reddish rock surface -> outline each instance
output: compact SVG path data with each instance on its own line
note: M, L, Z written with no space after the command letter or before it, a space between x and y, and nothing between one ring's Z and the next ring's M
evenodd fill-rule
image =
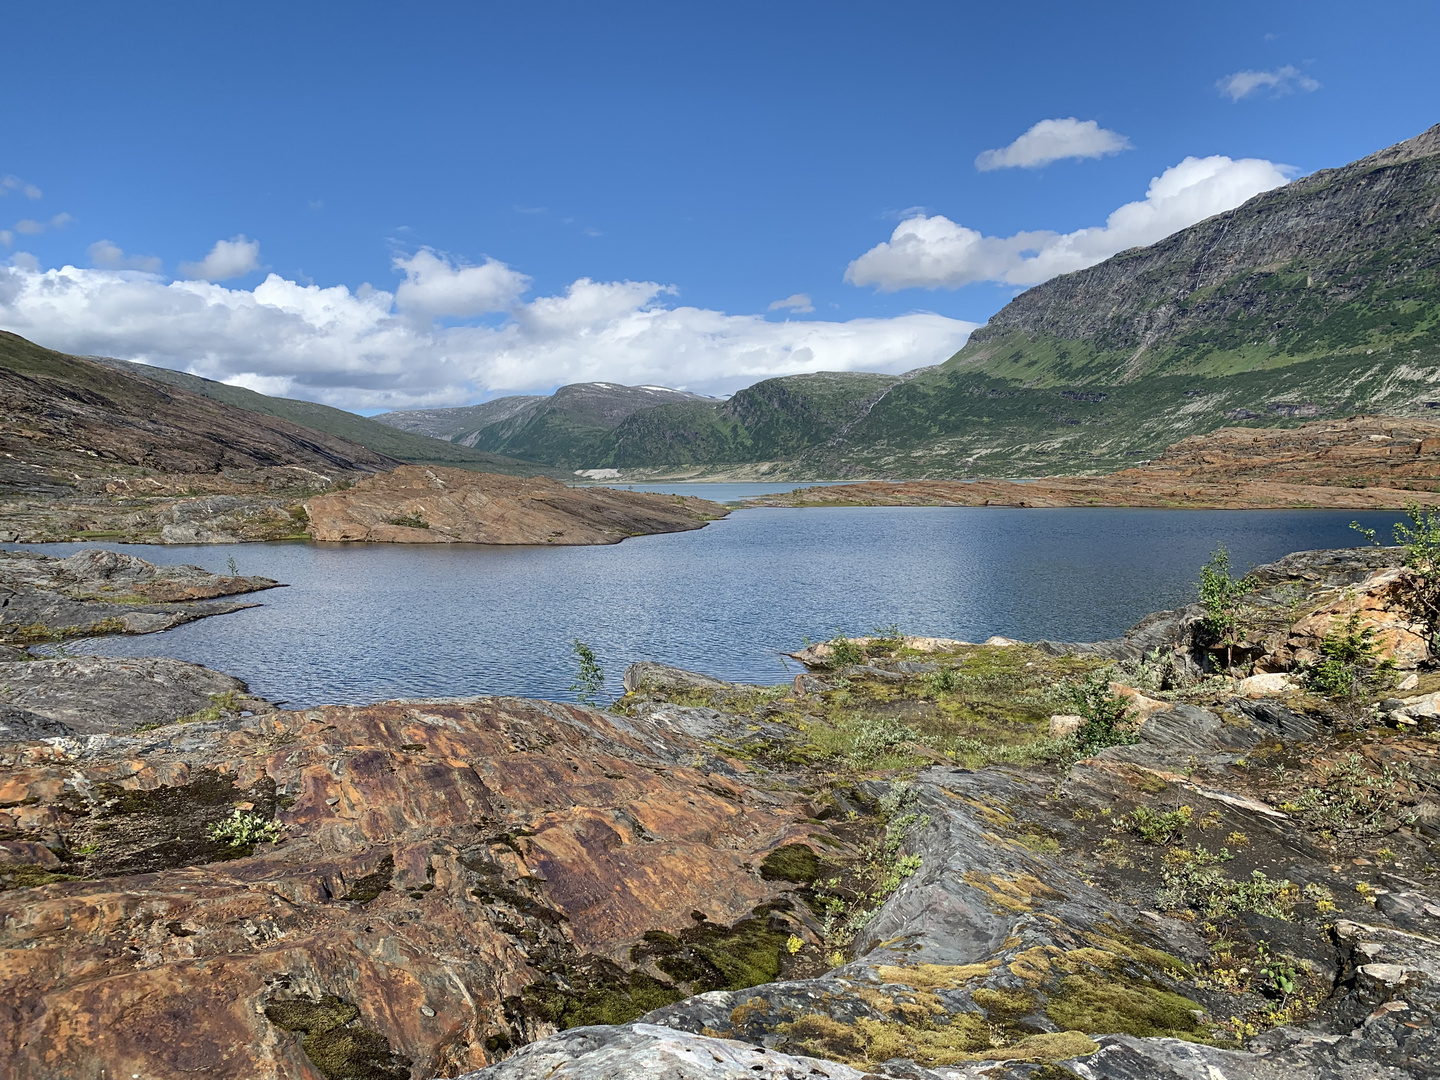
M1440 503L1440 423L1407 418L1362 416L1332 421L1319 421L1285 429L1229 428L1181 440L1153 462L1105 476L1048 478L1023 483L1003 480L878 482L800 489L793 493L754 500L752 505L790 506L849 505L928 505L1050 507L1137 506L1246 509L1250 508L1321 507L1354 509L1403 507L1409 501Z
M630 946L650 929L679 933L701 913L714 923L732 923L781 890L756 869L766 852L806 835L809 810L795 795L756 788L740 765L716 760L684 736L588 709L516 699L493 698L279 712L224 724L180 724L135 736L31 743L0 754L0 880L0 996L0 1074L27 1080L138 1075L151 1079L321 1077L296 1035L270 1022L266 1005L333 994L359 1008L359 1024L382 1037L418 1077L454 1075L548 1029L515 1005L547 960L628 959ZM206 829L239 806L282 824L281 842L231 860Z
M728 513L724 507L702 499L604 488L575 488L547 478L524 478L454 469L407 466L362 480L351 489L313 498L306 503L312 537L317 540L416 543L553 544L576 545L613 544L630 536L691 530Z

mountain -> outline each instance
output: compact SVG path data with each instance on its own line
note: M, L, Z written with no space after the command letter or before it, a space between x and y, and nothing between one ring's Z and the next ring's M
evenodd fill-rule
M176 474L215 473L227 469L261 469L290 466L325 474L384 471L400 464L396 459L334 434L314 430L280 417L258 414L111 366L45 349L9 332L0 334L0 492L59 492L71 489L81 478L107 474L171 473Z
M811 473L919 475L1093 471L1152 456L1178 438L1245 420L1272 427L1359 413L1418 415L1440 407L1440 128L1439 124L1423 134L1341 168L1319 171L1143 248L1123 252L1095 266L1042 283L1009 303L947 363L901 383L844 436L803 462Z
M454 413L479 426L460 437L476 445L567 466L717 471L759 463L774 478L1009 476L1102 472L1156 456L1176 440L1241 422L1270 428L1365 413L1420 417L1440 408L1440 130L1440 126L1342 168L1316 172L1164 239L1034 287L1010 302L947 363L901 376L825 373L766 380L723 401L693 398L650 406L632 396L633 410L601 432L595 424L571 440L531 434L567 423L533 418L563 411L557 399L501 399Z
M403 430L449 440L457 444L558 466L591 467L604 453L609 434L635 413L674 405L685 406L719 402L696 394L655 386L627 386L611 383L595 382L565 385L549 396L511 396L464 408L396 412L375 417L379 422Z
M106 357L85 358L155 382L163 383L254 413L284 419L313 430L335 435L393 459L412 464L448 466L519 475L534 475L551 471L515 459L430 437L428 432L401 429L336 408L302 400L267 396L244 388L173 370Z

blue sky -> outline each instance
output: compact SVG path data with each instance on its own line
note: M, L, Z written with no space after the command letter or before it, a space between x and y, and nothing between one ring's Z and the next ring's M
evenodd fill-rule
M1440 122L1440 3L1010 4L761 4L4 4L0 9L5 71L0 113L0 261L0 326L66 350L114 353L357 409L458 403L585 378L676 384L721 393L770 374L824 367L899 370L940 360L1024 285L1102 257L1114 243L1182 225L1295 174L1344 163ZM1197 197L1105 236L1009 238L1094 228L1188 158L1210 161ZM981 170L976 156L1009 146L1040 121L1076 119L1074 145L1097 155Z

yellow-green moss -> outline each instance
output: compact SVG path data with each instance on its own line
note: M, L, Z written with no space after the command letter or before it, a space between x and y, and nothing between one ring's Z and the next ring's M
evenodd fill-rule
M1156 987L1119 980L1101 980L1069 975L1046 1003L1046 1014L1059 1026L1092 1034L1121 1033L1142 1037L1162 1036L1208 1042L1211 1033L1196 1017L1204 1011L1192 1000Z

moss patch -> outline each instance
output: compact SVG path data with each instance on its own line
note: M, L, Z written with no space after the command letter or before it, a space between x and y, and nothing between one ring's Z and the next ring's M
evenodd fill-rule
M371 902L383 892L389 890L394 870L394 858L387 854L382 859L376 870L355 880L347 894L342 899L363 904Z
M537 982L526 987L520 996L506 1001L506 1011L511 1019L520 1016L547 1021L560 1029L600 1024L614 1025L627 1023L649 1011L680 1000L686 995L677 988L640 971L627 971L607 959L591 956L558 966L551 974L557 980Z
M391 1051L387 1038L358 1024L359 1008L334 995L327 995L318 1001L304 998L268 1003L264 1014L273 1023L284 1030L304 1034L301 1045L310 1061L326 1080L409 1080L411 1061Z
M1093 1034L1120 1033L1143 1037L1158 1036L1181 1038L1196 1041L1209 1041L1210 1033L1195 1014L1204 1012L1199 1005L1187 998L1154 987L1114 980L1103 981L1072 975L1062 982L1059 992L1050 996L1045 1011L1058 1026Z
M774 915L743 920L729 927L702 921L676 935L655 931L645 933L643 942L632 949L631 956L635 961L652 960L657 968L695 993L717 990L740 990L776 980L788 955L786 947L791 931L790 926Z
M766 880L782 880L807 885L812 884L821 873L821 864L818 856L808 845L796 843L783 846L767 854L761 864L761 876Z
M36 864L8 862L0 862L0 891L23 888L36 887L57 882L80 880L76 876L53 871Z

